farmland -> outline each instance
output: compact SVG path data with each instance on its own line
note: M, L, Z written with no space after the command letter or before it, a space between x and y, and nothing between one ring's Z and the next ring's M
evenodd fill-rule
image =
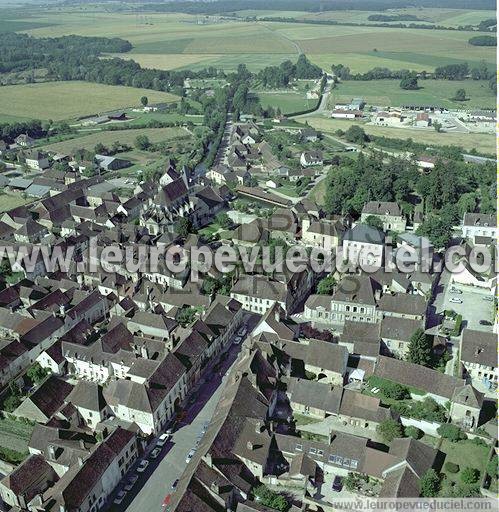
M123 144L133 145L138 134L148 136L150 142L157 142L178 139L182 137L188 138L190 135L184 130L180 128L146 128L144 129L116 130L114 131L100 131L87 135L64 141L46 145L44 149L56 152L67 153L71 153L73 150L81 148L91 150L99 143L109 146L118 141Z
M130 41L135 48L123 58L132 58L144 66L162 69L193 68L212 66L233 69L242 61L252 70L296 57L299 52L305 52L313 62L327 69L334 63L345 63L355 72L362 72L377 66L395 69L433 70L437 66L448 63L465 62L475 66L483 59L493 67L495 60L495 48L474 47L467 44L472 32L443 30L429 31L361 26L339 26L257 21L210 21L199 25L195 16L184 14L170 14L150 13L145 16L113 12L65 12L49 11L42 14L31 13L25 21L35 27L20 29L34 36L54 36L72 34L91 36L122 37ZM494 16L492 12L443 9L425 9L423 14L414 9L414 14L451 26L478 22ZM370 13L365 11L342 12L321 13L320 19L365 23ZM285 16L312 19L320 17L317 13L285 12ZM260 16L278 16L284 14L270 11L260 11Z
M486 82L470 80L457 81L433 80L419 80L420 89L413 91L401 90L398 80L374 80L369 82L355 81L345 81L338 85L331 95L332 102L350 101L354 97L362 97L370 104L392 106L400 106L406 104L437 104L449 108L476 108L491 109L495 108L495 96ZM453 101L451 98L459 88L464 88L470 100L463 102Z
M145 95L149 98L150 103L166 103L176 101L177 97L169 93L122 86L114 86L84 82L75 81L71 82L53 82L7 86L1 88L0 116L11 116L41 119L46 120L50 119L57 120L69 119L127 107L139 105L141 97Z
M260 92L256 94L259 98L263 108L267 108L269 105L275 108L279 108L283 114L286 114L310 109L315 107L318 101L317 99L313 99L307 100L304 93L284 92L285 93Z
M479 151L491 154L495 153L496 144L494 135L477 134L469 133L438 133L434 131L374 126L367 125L357 122L345 120L327 119L323 117L312 117L305 118L310 125L327 133L333 133L339 129L346 130L350 126L354 124L361 124L367 134L374 135L405 139L412 138L416 141L433 145L456 145L461 146L469 151L474 148Z

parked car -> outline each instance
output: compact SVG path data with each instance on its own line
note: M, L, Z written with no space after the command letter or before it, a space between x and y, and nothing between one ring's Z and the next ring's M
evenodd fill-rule
M241 343L242 339L240 336L236 336L238 337L235 337L233 343L237 345Z
M172 428L168 428L165 432L165 435L170 436L173 434L173 429L174 431L173 426Z
M163 501L162 506L164 508L168 507L170 505L171 501L171 494L167 494L169 495L166 495Z
M145 459L141 461L138 466L137 471L141 473L145 471L149 464L149 461Z
M459 304L463 303L463 300L457 297L451 297L449 300L450 303L454 303Z
M493 325L492 322L485 320L480 320L479 323L480 325L487 326L491 326Z
M195 447L194 449L193 447L188 453L186 457L186 463L189 463L192 458L194 455L196 451Z
M204 422L202 428L201 433L204 434L205 434L208 428L209 424L209 422Z
M172 483L171 488L174 492L176 490L178 485L179 479L177 479Z
M462 291L456 288L451 288L450 291L451 293L456 294L462 294Z
M155 459L159 456L161 452L161 448L160 447L156 447L151 451L150 456L151 459Z
M114 500L114 504L119 505L123 502L126 496L126 492L124 491L120 491Z
M333 491L338 492L339 492L342 490L343 484L343 478L339 476L335 476L332 486Z
M483 300L490 302L493 302L494 300L494 296L486 295L487 296L483 296L482 299Z
M245 327L241 327L237 332L237 335L242 337L245 336L246 332L246 328Z
M160 435L156 444L156 446L160 447L164 446L170 437L170 435L166 433L164 433Z

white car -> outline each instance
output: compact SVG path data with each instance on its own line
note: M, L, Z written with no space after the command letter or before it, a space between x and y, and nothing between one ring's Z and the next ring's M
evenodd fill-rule
M241 343L242 339L240 336L238 336L234 338L234 344L238 345L239 344Z
M145 471L149 464L149 461L144 459L145 460L142 460L138 466L137 471L141 473Z
M494 297L492 296L486 295L488 296L483 296L482 299L483 300L490 302L493 302L494 301Z
M156 447L151 451L150 456L151 459L155 459L159 456L161 452L161 448L160 447Z
M463 303L463 300L457 297L453 297L449 299L449 302L452 303L459 304Z
M126 492L124 491L120 491L114 500L114 504L119 505L122 503L126 496Z
M241 327L238 331L237 333L239 337L240 336L243 337L246 333L246 329L245 327Z
M456 294L462 294L462 291L458 289L455 288L451 288L450 291L451 293Z
M192 458L196 452L196 449L192 448L188 453L186 457L186 463L189 463Z
M156 444L156 446L161 447L165 445L168 440L170 436L169 434L165 433L164 433L160 435Z

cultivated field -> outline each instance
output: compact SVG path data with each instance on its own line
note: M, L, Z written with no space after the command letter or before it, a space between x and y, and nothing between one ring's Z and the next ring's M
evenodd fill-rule
M144 135L148 137L151 142L168 141L182 137L186 138L191 136L183 129L174 127L172 128L154 128L106 131L97 131L94 133L72 139L43 146L44 150L71 154L75 150L81 148L91 150L99 143L109 146L118 141L121 143L133 146L135 140L138 135Z
M32 35L49 37L72 34L126 38L134 45L132 52L123 57L133 58L143 66L169 69L190 67L196 69L211 65L233 70L242 61L252 70L271 64L276 64L290 58L294 59L298 53L305 52L312 61L327 69L334 63L343 63L357 73L378 66L396 69L433 70L436 66L456 62L467 62L474 65L484 60L495 68L495 48L473 47L466 42L474 33L461 31L439 31L369 27L315 25L298 23L222 21L197 24L197 17L185 14L168 14L150 13L142 15L102 12L52 12L40 14L32 12L26 22L33 23L36 28L26 31ZM406 11L451 26L478 22L494 16L492 12L443 9L426 9L421 11L415 9ZM302 17L364 23L371 13L362 11L344 12L308 13L260 11L260 16L273 16Z
M7 86L0 88L0 116L15 116L45 120L50 119L56 120L71 119L79 116L90 115L122 108L139 105L141 96L147 96L150 103L170 102L177 101L177 97L169 93L122 86L115 86L74 81L72 82L55 82Z
M330 98L332 102L348 101L355 97L363 97L368 103L373 105L400 106L406 104L435 104L450 108L456 108L460 109L474 108L495 109L496 97L489 87L486 81L465 80L461 81L435 80L419 80L420 89L413 91L402 90L399 85L400 80L348 81L342 82L333 90ZM469 100L463 102L455 101L451 99L459 88L465 89Z
M495 136L491 135L464 133L438 133L435 131L372 126L348 120L339 120L313 116L304 118L313 127L333 134L338 129L346 130L350 126L354 124L362 125L366 133L374 135L405 139L411 138L418 142L426 143L430 145L456 145L461 146L469 151L474 148L478 151L494 154L496 149Z

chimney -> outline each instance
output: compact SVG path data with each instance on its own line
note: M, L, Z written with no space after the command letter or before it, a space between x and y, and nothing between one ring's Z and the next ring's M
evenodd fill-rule
M80 449L85 450L85 444L83 439L80 439L79 441L79 445Z
M261 421L257 421L255 424L255 432L259 434L262 432L262 423Z

